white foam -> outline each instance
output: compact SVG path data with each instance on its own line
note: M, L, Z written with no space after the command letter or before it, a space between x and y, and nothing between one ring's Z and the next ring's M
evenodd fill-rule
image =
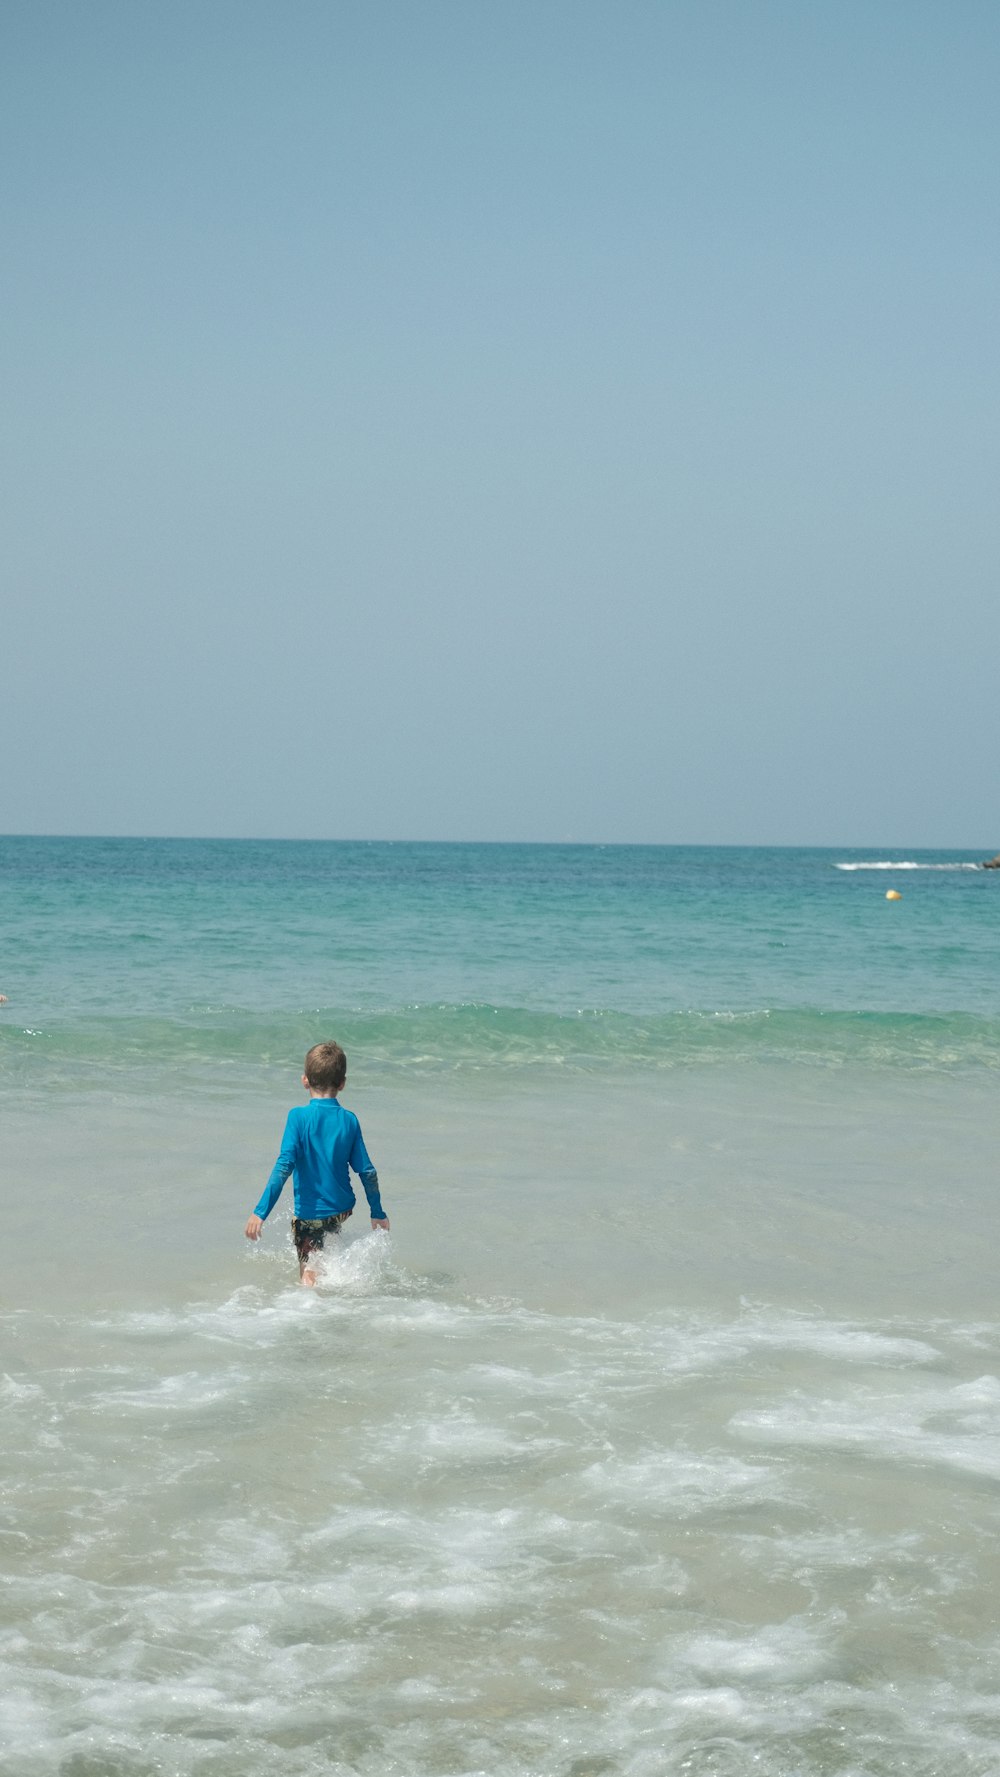
M928 1385L903 1393L866 1389L842 1398L815 1398L798 1391L775 1406L742 1410L729 1421L733 1431L758 1443L802 1448L849 1450L909 1465L916 1463L946 1467L970 1475L1000 1479L1000 1379L986 1375L969 1383L949 1387Z
M526 1457L561 1448L562 1439L526 1434L478 1417L466 1408L455 1406L442 1417L423 1417L415 1424L408 1411L378 1432L378 1460L416 1465L421 1473L433 1469L488 1465L492 1467L516 1463Z
M161 1377L144 1388L105 1390L92 1396L92 1404L103 1409L122 1408L150 1412L197 1411L215 1406L236 1393L245 1392L251 1381L250 1372L241 1370L228 1372L224 1378L217 1373L188 1372Z
M775 1315L760 1311L729 1322L700 1319L681 1320L661 1326L650 1325L628 1331L631 1345L645 1347L650 1359L677 1374L728 1368L761 1354L789 1353L853 1365L887 1367L930 1365L940 1361L940 1348L927 1342L886 1329L801 1315Z
M241 1287L221 1303L186 1305L175 1310L130 1313L90 1323L102 1331L133 1336L139 1340L164 1343L190 1335L212 1342L265 1348L281 1344L288 1332L298 1330L311 1314L337 1318L342 1313L335 1291L301 1288L297 1276L288 1275L284 1287L273 1293L252 1285Z
M780 1475L771 1466L747 1464L734 1457L660 1448L627 1462L612 1458L590 1466L582 1476L583 1484L620 1504L629 1505L650 1516L687 1517L757 1501L779 1499L785 1491Z
M834 867L842 871L852 872L859 871L964 871L981 869L982 865L976 862L962 861L928 863L911 860L896 861L884 860L871 860L873 861L838 862Z
M42 1394L42 1389L37 1384L20 1382L5 1372L0 1379L0 1401L9 1405L38 1400Z
M317 1287L350 1295L370 1295L379 1293L399 1278L394 1262L391 1235L383 1231L373 1230L355 1239L332 1238L320 1254L314 1255Z
M993 1490L966 1484L955 1512L955 1474L993 1480L1000 1457L1000 1379L989 1368L999 1329L847 1321L754 1308L735 1316L677 1313L640 1321L543 1313L420 1290L388 1264L368 1272L367 1236L334 1253L333 1276L313 1292L272 1275L218 1303L45 1325L45 1350L32 1339L32 1379L64 1441L57 1460L43 1447L34 1393L10 1419L4 1512L8 1631L0 1640L0 1709L18 1777L52 1777L78 1754L110 1770L154 1758L177 1777L194 1777L214 1761L269 1777L379 1777L387 1770L579 1777L606 1762L608 1777L709 1777L868 1770L869 1731L924 1773L992 1769L999 1710L983 1688L994 1659L991 1573L981 1558L993 1535ZM869 1512L858 1457L885 1463L885 1482ZM879 1650L861 1685L840 1680ZM921 1486L895 1486L917 1463Z
M787 1685L813 1676L827 1663L828 1655L822 1638L814 1627L802 1621L793 1619L781 1624L763 1626L738 1635L699 1634L685 1640L672 1651L672 1658L699 1671L714 1682L720 1680Z

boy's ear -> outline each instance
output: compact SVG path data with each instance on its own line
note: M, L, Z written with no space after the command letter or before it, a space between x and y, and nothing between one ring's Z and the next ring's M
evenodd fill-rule
M302 1087L308 1089L309 1087L309 1081L307 1076L304 1072L301 1079Z

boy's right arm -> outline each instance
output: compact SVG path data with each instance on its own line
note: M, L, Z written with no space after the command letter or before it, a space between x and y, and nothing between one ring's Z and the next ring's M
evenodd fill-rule
M294 1110L289 1112L279 1154L258 1204L248 1220L245 1229L245 1236L253 1242L259 1238L264 1222L278 1200L285 1183L295 1167L297 1122Z

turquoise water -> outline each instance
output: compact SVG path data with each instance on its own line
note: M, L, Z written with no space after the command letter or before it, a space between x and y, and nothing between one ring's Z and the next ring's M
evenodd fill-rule
M773 1056L823 1065L851 1060L905 1067L995 1066L1000 1052L998 877L953 854L868 855L826 851L23 839L3 841L0 858L7 1010L0 1032L4 1067L26 1085L42 1068L72 1069L80 1085L155 1059L167 1081L175 1067L289 1065L319 1028L337 1027L371 1070L410 1068L672 1066ZM903 902L887 903L885 885L902 885Z
M1000 1319L997 1308L998 874L974 869L977 854L16 839L0 841L0 1091L5 1179L0 1271L0 1553L0 1764L22 1777L899 1777L994 1777L1000 1763L996 1594L1000 1573ZM392 1237L356 1225L325 1257L317 1290L299 1291L283 1206L252 1250L241 1229L267 1175L308 1044L330 1034L349 1049L347 1092L381 1176Z

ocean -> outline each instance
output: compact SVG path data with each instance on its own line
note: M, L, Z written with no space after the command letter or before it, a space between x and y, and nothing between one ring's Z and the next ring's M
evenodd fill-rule
M996 1283L1000 1057L1000 873L977 869L978 852L13 838L0 840L0 1076L4 1169L0 1351L0 1768L11 1777L810 1777L993 1777L1000 1767L1000 1327ZM288 1188L257 1249L241 1233L273 1162L309 1044L332 1035L348 1049L346 1103L359 1115L393 1228L386 1238L357 1213L311 1292L297 1287Z

